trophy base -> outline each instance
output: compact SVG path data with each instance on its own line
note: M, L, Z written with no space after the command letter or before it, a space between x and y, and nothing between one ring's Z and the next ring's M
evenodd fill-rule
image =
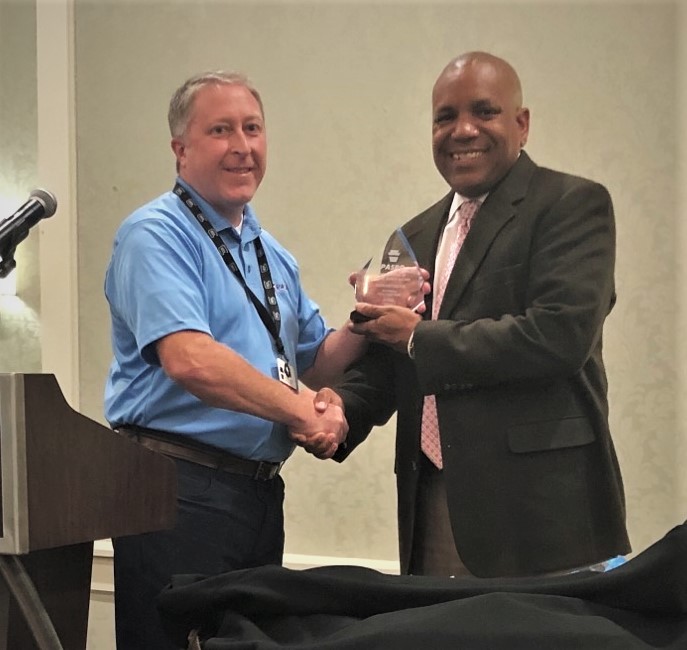
M350 313L349 317L352 322L357 324L367 322L374 319L359 312L355 310Z

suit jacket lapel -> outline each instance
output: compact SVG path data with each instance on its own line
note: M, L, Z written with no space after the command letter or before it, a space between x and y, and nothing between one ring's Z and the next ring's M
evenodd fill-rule
M517 204L524 198L529 181L536 166L523 150L520 157L506 177L488 196L475 217L471 228L459 253L447 284L438 318L445 318L459 300L465 289L479 267L492 242L499 232L517 213Z

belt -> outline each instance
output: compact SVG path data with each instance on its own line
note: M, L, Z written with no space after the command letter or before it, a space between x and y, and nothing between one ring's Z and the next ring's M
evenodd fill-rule
M174 434L132 425L122 425L114 428L115 433L136 441L144 447L170 457L198 464L207 467L250 477L256 480L268 481L274 479L280 472L284 462L256 461L239 457L219 449L193 442L182 444L176 440L170 439Z

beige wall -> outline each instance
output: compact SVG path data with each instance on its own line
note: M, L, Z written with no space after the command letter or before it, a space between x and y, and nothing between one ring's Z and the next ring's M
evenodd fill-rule
M32 2L19 2L5 3L0 0L0 219L8 216L27 200L29 192L36 184L37 151L36 146L36 54L34 41L36 12ZM17 263L16 278L18 296L0 296L0 372L39 371L41 366L40 335L39 331L38 236L33 232L17 249L15 257Z
M109 326L101 281L115 227L132 208L170 187L174 168L164 121L169 94L184 77L203 68L235 68L248 73L262 90L267 112L270 147L269 171L255 203L264 225L298 256L306 287L333 325L342 322L352 303L345 275L393 228L439 197L446 190L430 159L429 91L437 72L452 55L470 49L485 49L508 58L520 71L532 117L529 153L540 163L604 181L615 200L618 225L617 304L606 329L606 356L611 389L611 421L627 487L629 527L635 550L640 550L686 518L687 484L682 467L687 459L687 347L683 333L687 325L687 113L687 11L682 1L511 2L245 2L76 0L74 10L75 61L64 63L76 85L77 192L59 189L60 206L75 205L54 218L77 225L73 243L78 259L78 316L44 315L44 362L78 326L80 404L86 414L101 419L103 382L109 357ZM342 467L296 454L287 467L287 551L295 553L394 560L396 556L392 446L393 426L381 430ZM31 46L36 20L32 0L0 0L0 197L8 199L7 211L19 206L32 186L47 184L57 169L36 173L36 58ZM62 292L69 276L52 258L56 270L38 287L36 236L20 248L20 297L23 303L19 322L4 302L0 306L0 371L35 371L39 366L37 295ZM38 75L39 104L48 116L52 108L50 85ZM92 636L92 650L109 649L111 633L108 628ZM109 596L93 604L94 615L112 620ZM69 5L72 0L38 0L44 5ZM55 148L44 133L37 146ZM57 41L71 38L66 29L53 35ZM40 249L49 249L55 240L45 236ZM57 23L49 17L42 30Z
M468 49L487 49L508 58L520 72L533 119L528 151L538 162L598 179L609 187L618 212L618 304L607 325L606 350L611 386L612 425L626 480L630 529L635 548L642 549L685 515L675 497L680 475L676 459L678 375L676 360L677 306L676 172L677 64L676 8L670 3L507 3L497 6L491 3L258 3L234 2L132 3L125 12L118 3L76 2L76 77L81 405L86 414L100 418L103 380L109 357L108 320L101 286L112 235L120 220L134 207L171 186L174 168L165 125L166 103L175 86L189 73L208 68L235 68L248 73L262 90L266 107L270 148L269 171L255 202L264 225L298 256L306 287L334 325L342 321L352 305L346 274L368 255L373 242L443 194L445 186L432 165L429 143L429 93L435 76L450 56ZM381 430L343 466L318 462L299 452L287 468L287 549L300 553L387 558L396 557L391 427Z
M681 0L676 23L678 32L681 36L677 41L676 70L677 92L676 103L677 109L676 130L677 152L676 185L675 189L676 207L674 221L676 225L676 243L677 249L675 257L676 277L676 303L678 307L676 322L675 341L676 374L678 378L676 394L676 430L675 469L679 488L675 492L675 513L677 519L685 519L685 504L687 504L687 473L683 470L687 456L687 338L685 332L687 325L687 268L685 251L687 251L687 109L687 19L687 0Z
M635 548L642 548L683 516L678 449L684 432L678 416L685 363L680 363L683 302L678 282L683 278L680 182L675 131L685 87L676 87L684 52L678 48L676 7L668 3L532 4L510 3L501 7L498 21L493 20L494 5L282 3L132 3L125 11L109 2L77 2L75 14L78 157L79 304L81 397L85 413L100 418L102 382L109 355L107 313L100 289L113 230L130 209L169 186L173 173L164 120L168 95L181 78L201 68L232 67L248 72L264 91L270 136L270 171L256 201L264 224L298 255L306 285L333 323L341 322L351 305L345 275L387 231L439 196L444 189L429 155L429 90L435 74L449 56L469 48L486 48L510 58L520 71L534 119L529 151L540 162L597 178L609 185L619 214L618 307L609 320L606 340L612 404L612 420L627 483L630 526ZM294 552L390 558L395 556L391 431L387 426L342 467L297 455L289 466L288 546ZM2 95L2 182L20 201L35 183L35 59L27 35L35 29L35 13L29 1L2 4L0 73L5 91ZM3 370L35 370L37 327L33 311L7 334L13 316L2 310ZM20 280L20 295L35 312L36 281ZM19 255L36 258L32 239L21 246ZM23 278L35 274L35 258Z

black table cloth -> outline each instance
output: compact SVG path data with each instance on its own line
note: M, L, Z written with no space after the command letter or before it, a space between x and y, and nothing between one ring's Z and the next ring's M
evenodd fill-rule
M687 650L687 524L682 524L628 563L606 573L584 572L558 577L509 579L445 578L388 575L360 567L332 566L299 571L273 566L230 572L213 577L177 576L159 598L159 606L168 634L183 649L190 630L199 629L202 650L413 650L420 649L498 650L569 649L601 650Z

